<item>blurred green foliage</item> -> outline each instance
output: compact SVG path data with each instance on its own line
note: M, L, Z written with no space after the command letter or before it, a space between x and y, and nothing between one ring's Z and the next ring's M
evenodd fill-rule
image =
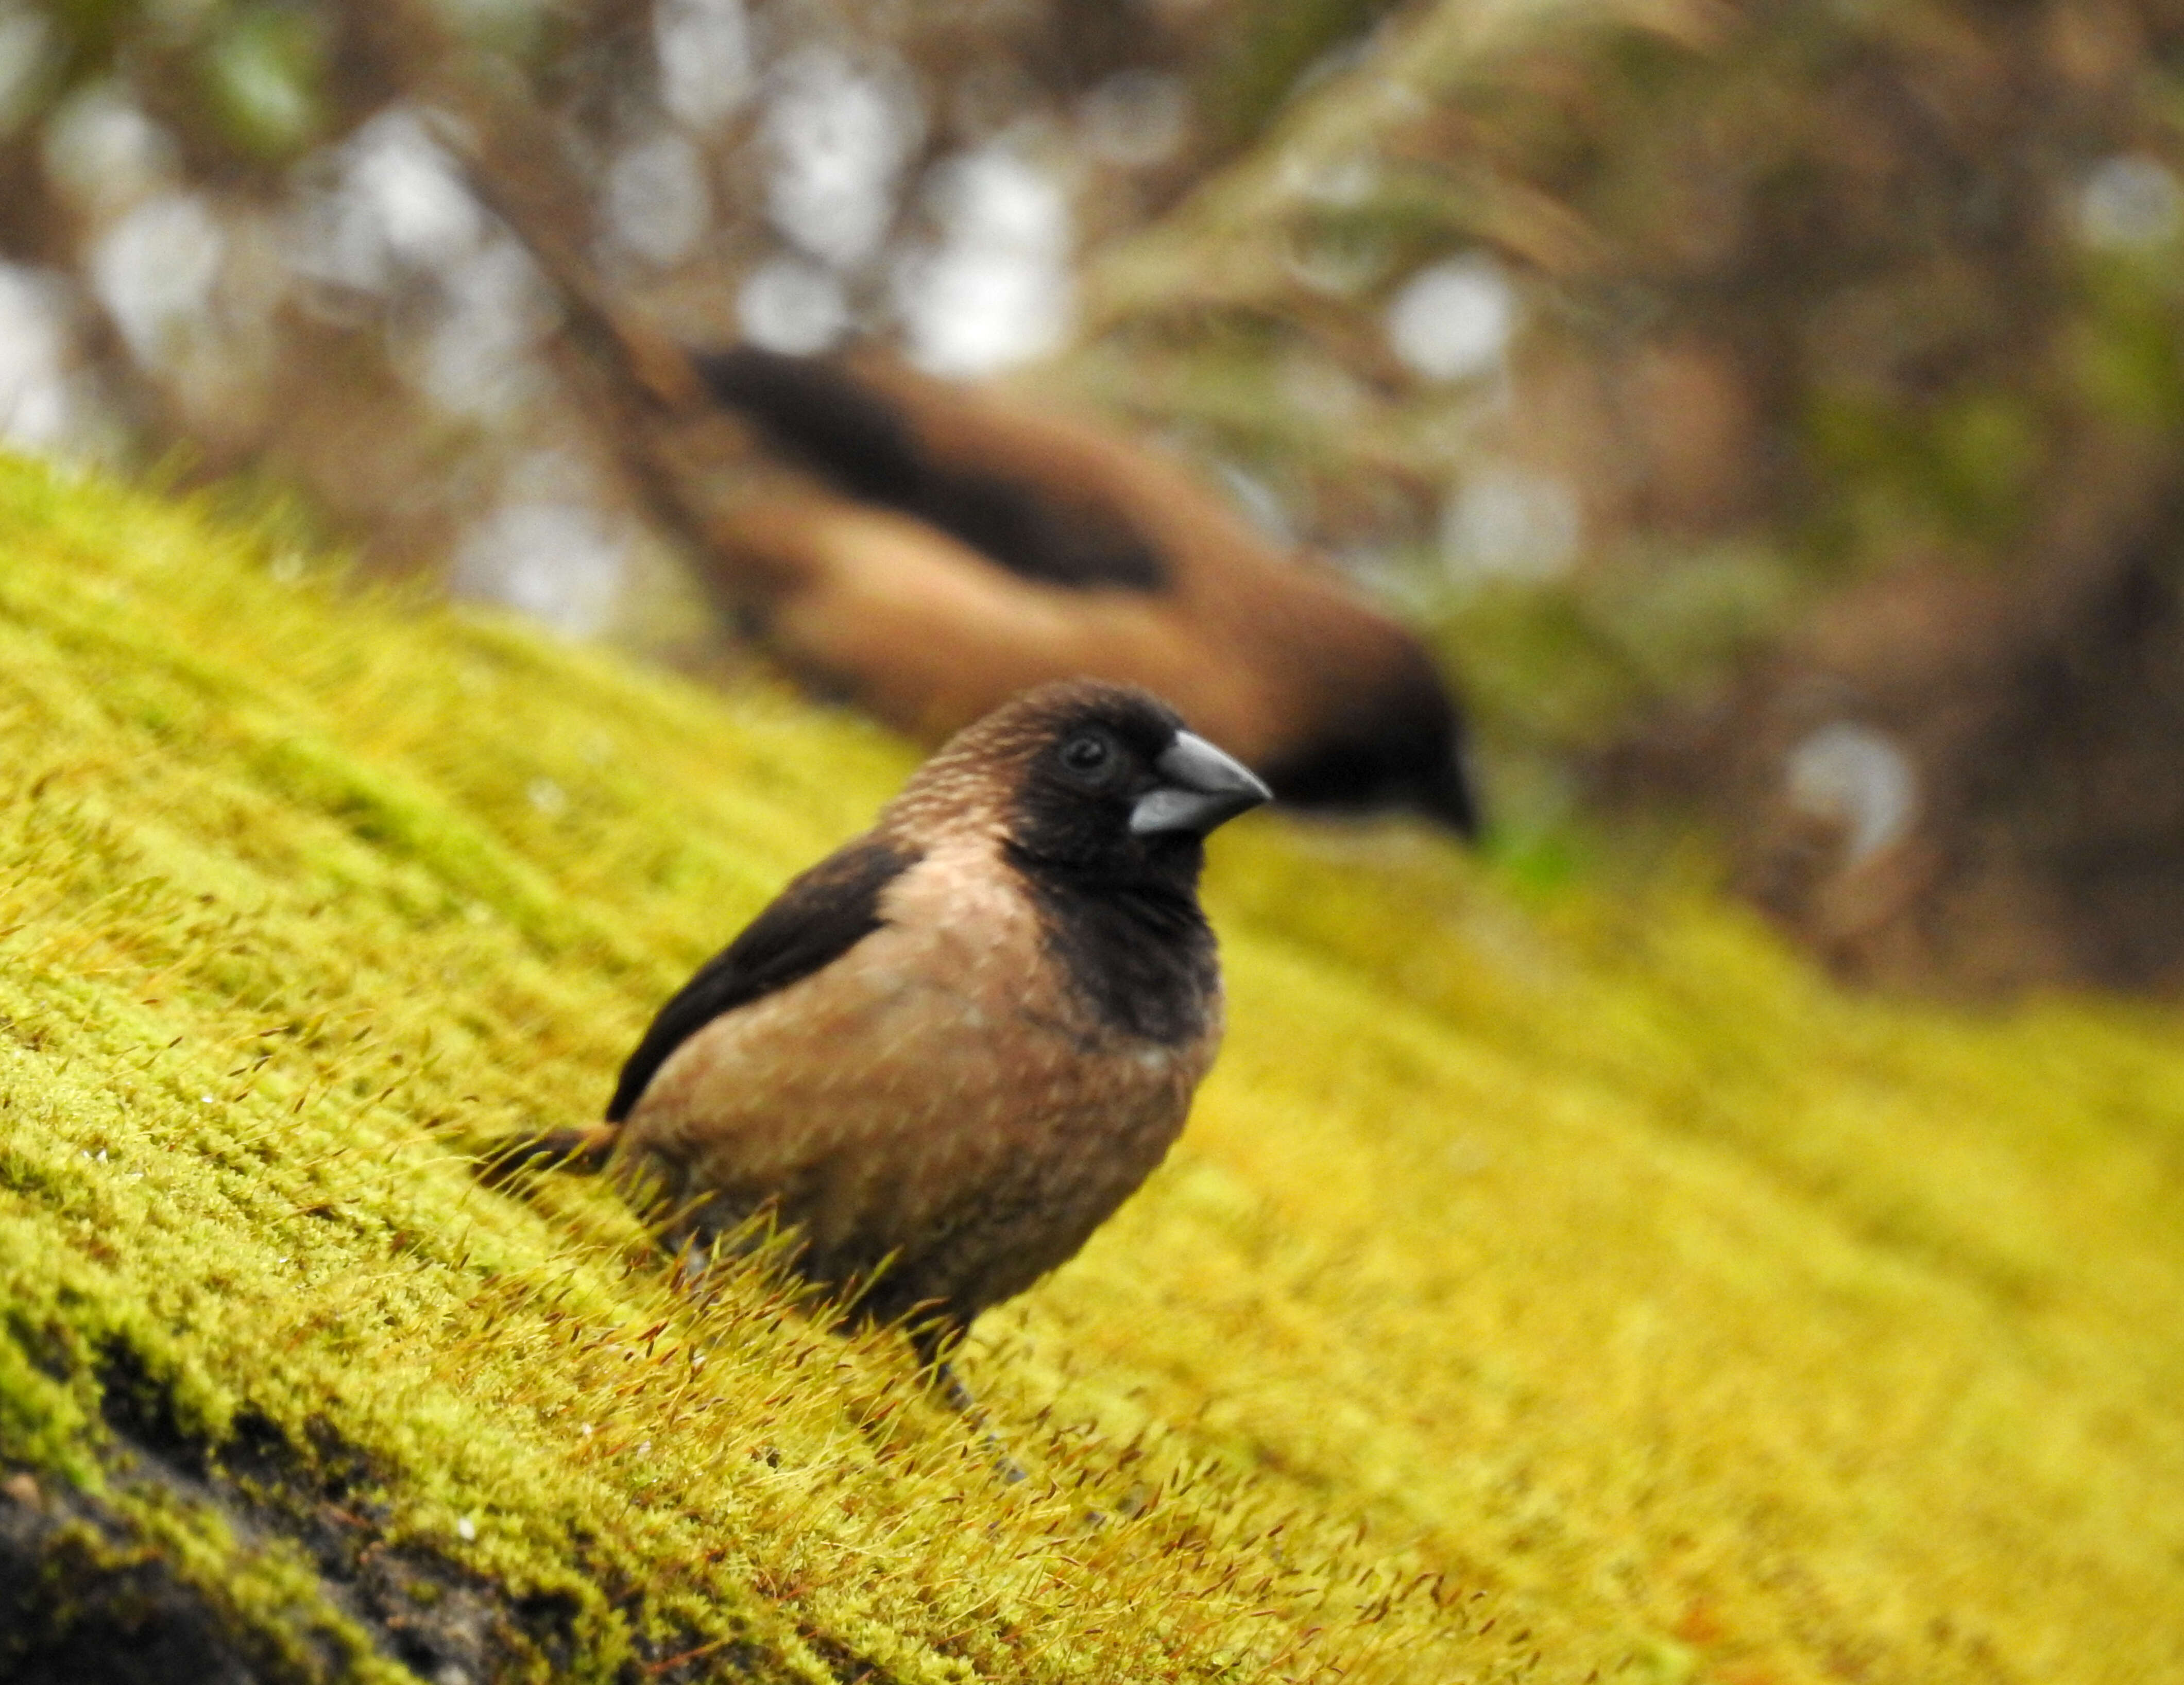
M328 116L321 82L324 68L323 24L312 9L296 3L245 5L220 17L198 48L209 108L221 131L242 151L274 159L296 156L323 132Z

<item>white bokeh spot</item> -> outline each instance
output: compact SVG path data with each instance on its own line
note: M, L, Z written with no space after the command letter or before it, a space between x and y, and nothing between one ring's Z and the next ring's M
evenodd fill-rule
M48 175L64 194L96 217L114 216L151 194L166 190L176 177L179 153L172 136L110 83L99 83L73 96L46 125L43 136L44 160Z
M933 181L934 209L941 236L938 244L905 256L896 277L896 298L912 360L934 373L969 378L990 375L1051 352L1067 337L1073 308L1072 220L1067 197L1053 175L1004 145L959 155L938 167Z
M1540 584L1565 576L1574 564L1584 538L1583 509L1574 489L1562 477L1510 464L1490 464L1474 472L1456 491L1444 507L1441 533L1443 559L1451 578L1462 584L1496 580Z
M2174 172L2163 161L2145 154L2122 154L2105 159L2090 172L2080 190L2078 209L2080 236L2087 246L2102 250L2142 250L2165 244L2175 237L2184 218L2184 193Z
M172 192L145 200L114 224L92 249L89 267L92 289L139 364L155 369L171 366L205 325L226 244L219 220L201 196Z
M754 69L749 20L741 0L658 0L653 19L662 107L678 121L700 132L715 127L746 102L753 88Z
M916 144L920 119L906 95L877 76L861 72L838 51L811 47L788 58L776 71L777 87L761 123L761 136L772 161L766 187L768 217L784 236L811 256L839 270L857 267L876 256L893 221L899 177Z
M1514 289L1499 264L1482 254L1474 254L1435 263L1417 272L1397 291L1386 312L1385 325L1390 348L1405 365L1425 380L1445 382L1478 378L1499 369L1518 324L1518 304Z
M431 136L416 112L400 108L381 114L359 130L337 154L337 178L332 187L309 198L299 216L291 257L300 274L364 292L383 292L393 289L406 275L445 269L471 255L484 237L489 225L454 161Z
M437 312L420 341L415 375L425 393L444 411L488 420L504 414L535 395L540 376L531 353L558 320L555 304L526 250L511 236L499 233L441 274Z
M587 503L519 498L503 503L472 528L456 552L451 584L456 596L507 605L572 638L595 636L609 626L619 600L629 558L627 539L610 531L599 509Z
M607 172L604 218L614 241L621 248L656 266L665 268L687 257L705 235L712 214L711 196L705 180L703 158L696 147L681 135L670 131L627 147L616 156Z
M849 327L850 309L841 283L832 271L799 256L784 255L766 262L748 277L737 297L738 320L746 337L764 348L788 354L808 355L830 348Z
M1800 741L1786 756L1783 768L1786 793L1791 806L1805 815L1843 826L1844 868L1853 868L1897 843L1912 829L1919 805L1919 779L1911 760L1894 737L1865 724L1838 720L1819 727Z
M58 275L0 261L0 442L29 451L52 451L64 446L76 423L69 370L72 344L65 289Z

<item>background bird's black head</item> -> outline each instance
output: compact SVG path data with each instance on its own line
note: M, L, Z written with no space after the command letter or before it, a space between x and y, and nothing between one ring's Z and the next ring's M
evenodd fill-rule
M1331 724L1312 742L1264 769L1278 800L1300 807L1358 810L1408 809L1471 838L1479 832L1480 816L1468 762L1462 717L1437 674L1429 670L1401 676Z

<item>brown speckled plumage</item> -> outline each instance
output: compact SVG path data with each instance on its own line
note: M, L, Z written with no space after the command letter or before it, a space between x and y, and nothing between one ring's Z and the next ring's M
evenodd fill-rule
M1212 781L1249 776L1184 733L1173 714L1141 691L1079 681L1034 691L966 730L928 761L869 831L805 875L660 1015L616 1096L610 1165L670 1213L669 1240L707 1239L765 1213L795 1232L794 1268L816 1283L861 1292L860 1313L926 1324L921 1348L938 1355L983 1308L1018 1292L1068 1258L1160 1161L1178 1134L1219 1040L1223 1012L1213 938L1195 900L1203 831L1265 794L1233 780L1193 823L1138 835L1149 791L1203 792L1154 765L1180 742L1206 751ZM1062 759L1089 733L1115 750L1095 790ZM754 996L741 981L783 953L789 980Z

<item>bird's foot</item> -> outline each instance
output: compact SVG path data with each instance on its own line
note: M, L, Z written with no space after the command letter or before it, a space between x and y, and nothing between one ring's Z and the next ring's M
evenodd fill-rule
M993 1457L994 1471L1004 1483L1013 1485L1028 1479L1028 1471L1010 1454L1006 1445L994 1431L982 1406L948 1361L940 1359L933 1366L933 1387L944 1403L980 1432L982 1447Z

